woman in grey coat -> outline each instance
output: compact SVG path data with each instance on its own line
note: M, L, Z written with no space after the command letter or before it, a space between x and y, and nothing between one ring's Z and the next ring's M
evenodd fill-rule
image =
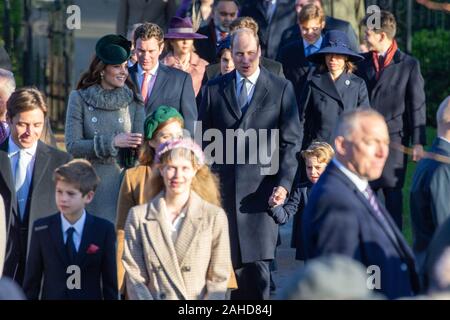
M77 86L77 90L71 92L67 109L65 139L67 151L77 158L84 158L90 161L96 170L101 180L96 192L95 198L87 208L90 213L115 223L116 217L116 205L120 187L121 173L124 167L133 165L133 161L130 157L142 142L143 123L145 116L142 99L135 92L134 87L128 76L127 61L130 55L131 43L122 36L114 35L108 35L101 38L96 44L96 54L87 72L83 74Z

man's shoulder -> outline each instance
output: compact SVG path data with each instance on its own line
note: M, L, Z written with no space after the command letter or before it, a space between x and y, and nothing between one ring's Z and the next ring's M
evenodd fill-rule
M189 74L179 69L169 66L162 64L161 63L159 68L165 72L167 76L171 77L172 78L178 78L185 79Z
M53 162L62 162L60 161L66 162L70 161L73 157L68 153L64 151L58 149L39 141L39 144L37 152L45 152L51 154L50 159Z
M114 230L114 224L111 222L105 219L94 215L94 214L87 212L86 215L86 219L90 219L92 224L93 225L94 225L96 231L104 230L108 231L109 230Z
M34 223L33 230L33 232L38 232L43 230L47 230L49 225L59 218L60 213L55 213L45 217L37 219Z

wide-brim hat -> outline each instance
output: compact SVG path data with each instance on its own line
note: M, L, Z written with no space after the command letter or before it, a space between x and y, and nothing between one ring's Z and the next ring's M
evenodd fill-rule
M96 50L96 56L105 64L111 65L122 64L130 58L131 53L131 49L132 43L124 37L120 35L111 34L101 37L97 42L95 50Z
M350 49L350 44L349 40L347 36L344 32L337 30L329 30L325 35L322 44L321 49L315 53L307 57L307 60L319 64L324 63L324 58L326 54L335 54L344 55L348 57L351 62L357 62L364 59L364 57L356 53Z
M188 17L186 18L175 17L171 18L168 30L164 37L166 39L204 39L209 38L206 36L195 32L191 21Z

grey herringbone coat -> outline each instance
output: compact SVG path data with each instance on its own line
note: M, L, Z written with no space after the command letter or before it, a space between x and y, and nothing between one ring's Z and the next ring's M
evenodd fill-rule
M65 139L67 151L77 158L85 158L92 163L101 180L92 203L86 209L93 214L115 223L116 217L116 208L122 169L118 161L118 149L113 146L114 137L118 134L124 132L143 132L144 111L142 103L136 99L133 91L126 86L110 90L105 90L99 85L94 85L84 89L72 91L69 97L66 120Z

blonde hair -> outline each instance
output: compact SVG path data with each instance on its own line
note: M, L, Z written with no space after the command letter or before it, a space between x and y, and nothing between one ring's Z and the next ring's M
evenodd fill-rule
M314 19L318 19L321 23L325 21L325 16L323 10L319 7L314 4L311 3L304 6L298 15L298 23L302 24L306 22Z
M204 200L217 206L221 206L221 199L218 179L211 171L207 165L201 165L197 158L191 150L183 148L176 148L162 154L160 158L160 163L156 164L159 168L163 167L175 159L184 159L190 161L193 167L198 169L192 181L191 188L196 193ZM158 170L154 170L155 174L151 178L150 184L154 189L151 193L152 195L156 195L164 189L164 181Z
M259 27L257 22L252 18L247 16L242 16L244 17L239 17L232 21L230 25L230 32L232 33L237 30L239 29L246 28L252 30L257 36L259 28Z
M307 149L301 152L302 157L305 161L309 158L314 157L316 157L318 162L323 163L329 163L334 156L334 151L332 147L328 143L319 141L316 141L311 144Z

